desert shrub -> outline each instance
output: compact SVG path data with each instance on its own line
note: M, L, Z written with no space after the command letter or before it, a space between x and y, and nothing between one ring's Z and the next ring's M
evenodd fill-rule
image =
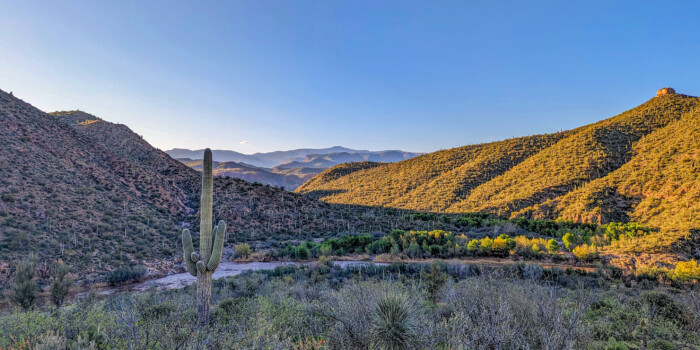
M585 261L592 261L598 258L599 254L597 247L594 245L583 244L575 247L572 251L575 256L580 260Z
M60 263L56 268L54 278L51 283L50 288L50 293L51 301L56 307L60 307L69 293L70 289L73 284L73 278L68 275L70 269L68 265L64 263Z
M611 241L618 240L623 236L627 238L631 238L643 236L647 235L652 232L652 229L644 226L638 223L633 222L625 223L619 223L613 222L601 226L605 236Z
M605 345L605 350L629 350L629 347L623 342L618 341L614 338L610 338L606 344Z
M118 268L110 273L107 277L108 283L113 286L127 282L137 281L147 273L147 270L145 266L139 265L133 266L129 265Z
M651 350L673 350L676 348L674 344L666 340L662 339L655 339L651 341L650 340L648 347Z
M311 252L310 251L304 243L301 244L295 248L295 257L298 259L303 260L307 259L311 256Z
M546 247L547 251L551 254L558 253L560 249L560 247L558 243L555 239L550 239L547 243Z
M689 327L693 321L693 317L687 307L676 300L667 294L660 292L650 291L642 294L640 298L641 302L650 308L651 313L667 321L676 323L682 327Z
M571 251L574 246L577 242L576 238L572 233L568 232L563 235L562 239L565 249Z
M36 268L38 258L35 254L30 254L27 259L23 260L18 264L14 279L14 285L11 290L11 300L25 310L29 309L34 306L39 288L37 281L35 280Z
M419 257L421 251L421 247L419 246L417 242L411 242L406 252L409 257Z
M445 268L444 264L437 261L433 261L430 265L429 271L427 272L421 270L421 275L426 282L427 288L428 293L434 301L437 299L437 295L440 289L446 283L449 278L449 275L443 272L444 268Z
M380 239L374 241L366 246L367 253L374 254L381 254L386 253L390 250L392 245L391 240L387 237L383 237Z
M37 339L33 349L36 350L63 350L68 348L68 340L65 336L61 335L56 332L52 331L48 331L47 333L43 334Z
M332 254L332 247L328 245L322 245L319 249L320 254L323 256L328 256Z
M619 286L610 289L599 287L604 273L543 270L538 265L516 264L521 274L511 267L497 267L457 264L394 263L386 266L367 265L344 269L328 266L325 258L319 258L318 264L284 266L274 270L249 272L214 282L212 303L218 306L213 310L211 326L192 326L192 319L196 319L196 305L191 302L194 286L173 290L142 293L123 293L102 298L87 297L78 299L73 305L57 310L6 311L0 317L0 348L5 349L31 338L32 345L51 332L72 344L90 345L93 341L96 348L169 349L247 349L256 348L279 349L308 349L307 344L329 349L356 349L391 348L392 344L404 344L401 339L416 340L407 348L432 349L604 349L611 338L631 349L699 349L698 310L689 294L682 290L674 290L673 294L654 292L639 294L637 290ZM408 299L412 317L386 311L381 318L378 310L400 309L379 306L394 302L383 300L393 295ZM430 294L429 275L436 272L450 276L433 298ZM381 328L400 334L410 334L408 338L393 335L377 337ZM401 320L409 320L415 331L406 333ZM394 329L380 325L397 325Z
M516 247L516 243L514 239L507 235L503 234L495 238L491 246L491 254L495 256L504 257L508 256L510 251Z
M678 262L675 267L673 271L673 279L683 281L696 280L700 279L700 266L696 260L692 258L692 260L685 262Z
M470 217L464 216L466 217L461 217L455 220L454 222L455 226L460 227L470 227L475 228L482 227L482 220L479 218L474 217Z
M235 248L236 254L236 256L242 257L246 258L252 254L252 250L249 244L247 243L240 243L242 244L237 244Z
M540 265L534 264L523 264L521 263L517 265L518 269L522 278L527 279L537 280L541 279L544 273L543 269Z

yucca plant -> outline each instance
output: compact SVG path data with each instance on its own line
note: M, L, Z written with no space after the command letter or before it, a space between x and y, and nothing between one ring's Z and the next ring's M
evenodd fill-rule
M395 292L390 292L378 299L370 333L372 348L380 350L397 350L412 349L417 347L419 343L416 309L413 303L406 295Z

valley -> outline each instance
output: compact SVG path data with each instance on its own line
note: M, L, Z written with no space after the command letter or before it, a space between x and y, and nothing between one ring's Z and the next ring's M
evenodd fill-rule
M700 56L700 2L353 1L66 1L4 1L0 7L0 337L2 350L700 350L700 103L696 57Z
M645 341L644 336L609 330L605 324L622 320L596 317L598 305L611 303L629 321L651 317L635 306L663 304L686 315L687 320L670 326L665 318L655 318L648 331L676 333L665 338L668 344L699 344L700 339L691 335L700 314L695 294L682 294L697 284L700 272L697 260L697 133L700 123L696 97L664 94L628 112L593 125L549 135L536 135L430 153L391 163L364 160L342 163L323 170L329 162L311 163L308 171L295 160L273 168L309 178L294 192L264 183L257 176L270 169L231 160L208 162L211 184L208 219L226 220L229 229L219 237L221 264L212 276L214 309L208 322L224 322L222 327L207 328L213 342L222 346L244 347L261 342L273 348L301 339L321 349L327 341L334 348L385 338L364 338L342 326L355 327L375 313L370 308L355 315L334 297L360 295L373 306L389 301L381 296L392 291L403 309L415 303L464 309L453 293L476 299L480 290L503 296L502 305L529 293L553 295L549 317L564 317L566 304L579 303L563 341L598 346L613 344L612 337L623 337L625 345ZM45 343L47 325L38 323L34 333L16 328L18 317L48 317L52 322L87 327L78 314L101 318L99 328L83 334L95 344L131 343L117 334L130 324L110 326L125 312L137 315L157 331L160 345L203 333L171 333L161 328L165 323L174 324L192 309L168 306L202 286L182 256L181 230L201 237L203 160L175 159L156 149L124 125L111 123L81 111L45 113L4 92L0 92L2 159L0 253L7 298L30 304L26 312L0 316L0 328ZM489 344L475 328L464 334L448 325L442 336L425 334L416 344ZM59 277L68 284L60 301L73 305L57 315L31 309L37 303L55 302ZM297 310L292 318L317 325L305 331L273 326L288 306ZM23 270L34 274L27 282L44 292L26 300L18 282ZM530 308L511 322L510 327L524 327L525 320L544 316ZM262 327L281 339L261 339L249 327ZM462 316L461 322L484 322L486 314ZM432 327L445 327L455 320L436 314L441 326L425 321ZM581 334L583 327L602 327L600 334ZM324 305L334 316L302 305ZM229 328L231 316L244 328L240 332ZM534 336L521 341L540 343L550 341ZM0 347L15 346L0 334ZM478 307L495 307L479 296ZM250 312L265 316L256 320L244 318ZM70 274L58 275L58 266L64 266ZM158 322L150 306L161 309ZM252 182L239 179L252 171ZM620 299L622 289L634 299ZM681 293L682 298L672 298L666 293ZM422 309L412 317L431 313Z

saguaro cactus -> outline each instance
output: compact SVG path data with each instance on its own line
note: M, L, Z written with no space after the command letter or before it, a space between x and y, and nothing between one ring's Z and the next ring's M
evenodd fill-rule
M190 274L197 277L197 293L196 297L200 323L208 323L210 311L210 305L212 278L213 273L218 266L221 260L226 227L226 223L222 220L212 229L213 186L212 165L212 154L210 149L206 149L204 154L202 178L202 186L200 208L200 254L194 252L191 235L188 229L183 230L182 237L185 264Z

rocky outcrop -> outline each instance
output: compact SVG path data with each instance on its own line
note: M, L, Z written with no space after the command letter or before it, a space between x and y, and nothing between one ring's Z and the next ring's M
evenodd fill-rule
M657 92L657 97L661 96L674 94L676 93L674 89L669 87L664 87L666 88L659 89Z

